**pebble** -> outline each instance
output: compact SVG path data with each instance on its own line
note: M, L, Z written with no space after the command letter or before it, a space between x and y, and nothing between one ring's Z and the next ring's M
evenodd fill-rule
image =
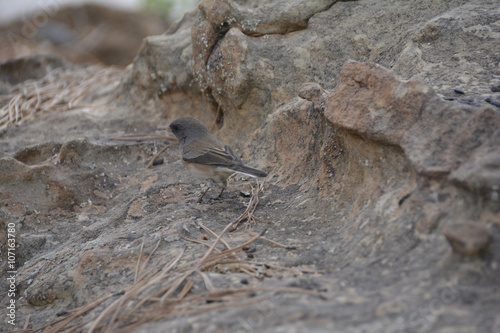
M168 236L164 238L164 241L168 243L173 243L171 242L179 241L180 239L180 237L176 236L175 237L169 236Z
M488 247L490 243L490 233L486 227L479 223L466 222L468 223L454 223L446 225L443 229L442 232L455 252L467 256L477 256L483 253Z
M465 93L462 89L458 88L455 88L454 91L455 93L460 94L465 94Z
M245 249L243 250L247 253L253 253L257 251L256 247L252 246L251 246L247 249Z
M164 163L164 159L163 158L159 158L155 160L154 160L152 164L153 166L160 165Z
M250 197L251 195L251 193L242 191L240 191L240 195L243 197Z
M500 85L496 85L498 86L491 86L490 88L492 92L500 92Z
M486 102L499 108L500 108L500 102L494 101L490 98L488 97L489 98L485 98L485 100Z

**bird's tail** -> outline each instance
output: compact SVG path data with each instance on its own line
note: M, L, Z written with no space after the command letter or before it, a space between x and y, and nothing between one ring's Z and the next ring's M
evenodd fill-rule
M251 168L243 165L239 165L237 166L233 166L232 169L237 172L240 173L253 177L266 177L267 175L268 174L264 172L257 169Z

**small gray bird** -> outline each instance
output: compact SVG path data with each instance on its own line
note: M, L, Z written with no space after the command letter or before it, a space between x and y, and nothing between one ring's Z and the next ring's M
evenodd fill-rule
M180 144L181 160L185 167L197 178L207 181L222 184L222 189L218 197L220 198L227 184L228 177L235 172L247 175L253 177L267 177L265 172L245 166L239 157L236 156L229 146L225 145L218 141L200 121L190 117L183 117L177 119L170 124L168 128L173 132ZM210 188L211 184L198 200L200 202Z

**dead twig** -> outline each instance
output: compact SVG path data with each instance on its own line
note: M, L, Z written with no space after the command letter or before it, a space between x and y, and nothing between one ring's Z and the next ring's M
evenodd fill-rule
M216 233L215 233L202 223L198 223L197 225L198 225L204 230L210 234L214 237L217 237ZM230 247L228 243L223 239L221 239L221 243L222 243L227 247L225 248L230 249Z
M219 103L215 118L214 119L210 128L210 132L213 133L213 131L219 117L221 108L220 104Z
M276 292L301 293L319 296L317 291L295 288L272 288L250 287L217 289L206 270L217 265L237 268L238 270L254 276L261 270L273 267L282 270L289 270L299 274L298 270L274 265L237 259L237 253L260 238L279 246L286 246L263 237L267 228L258 233L251 232L248 240L232 248L223 238L235 223L231 222L221 232L216 233L202 223L199 227L216 238L211 244L183 237L186 240L202 244L208 247L202 257L179 264L185 253L185 248L159 271L155 266L144 272L152 256L159 247L160 241L143 263L144 240L141 245L132 285L124 288L121 295L108 295L82 307L69 311L70 315L46 325L39 329L50 332L76 331L88 325L88 332L130 332L144 323L155 321L169 317L194 314L237 306L246 306L257 303L269 298ZM253 195L247 208L245 218L251 220L255 211L258 200L257 196L259 188L252 188ZM193 293L194 283L192 277L197 274L201 276L206 292ZM88 312L115 296L119 296L97 314L91 316ZM226 248L221 251L216 248L222 243ZM24 330L29 333L35 330Z
M109 140L120 141L128 141L132 140L136 141L151 140L168 140L175 141L178 139L168 136L159 134L149 133L137 133L133 134L129 134L116 137L109 138Z
M186 237L181 237L184 239L191 242L203 245L207 247L209 247L212 245L210 244L209 243L197 240Z
M170 143L163 148L151 158L150 162L146 165L146 169L150 167L158 157L158 156L170 147L174 145L176 143Z
M269 223L272 223L272 221L265 220L255 217L254 213L257 207L259 200L258 194L261 190L261 186L257 179L257 187L251 187L252 195L246 209L238 218L233 224L231 228L232 232L236 231L240 223L246 220L251 223L255 223L256 220Z
M26 330L27 329L29 325L29 321L31 316L31 314L28 314L24 325L23 328L23 330Z
M288 246L272 240L265 237L261 237L261 239L271 243L277 246L287 249L292 250L297 248L293 246Z
M146 260L142 266L142 268L139 272L139 274L135 276L134 282L136 282L138 277L141 279L141 274L144 269L154 253L155 253L159 246L161 242L161 238L160 238L157 243L155 247ZM142 251L144 242L144 240L141 246L141 255L139 256L138 263L139 264L142 255Z
M142 257L144 242L144 237L141 244L141 246L140 251L136 267L134 279L134 283L138 282L137 281L138 274L139 270L140 262Z

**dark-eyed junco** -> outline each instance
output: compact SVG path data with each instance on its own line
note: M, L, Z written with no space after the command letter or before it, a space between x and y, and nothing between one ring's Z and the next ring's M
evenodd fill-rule
M218 197L220 198L227 184L227 180L230 175L236 172L253 177L267 177L265 172L245 166L239 157L235 155L229 146L225 145L218 141L200 121L190 117L184 117L176 119L168 126L180 143L181 159L186 168L197 178L211 182L222 184L222 189ZM207 189L198 200L198 204L210 188L210 184Z

